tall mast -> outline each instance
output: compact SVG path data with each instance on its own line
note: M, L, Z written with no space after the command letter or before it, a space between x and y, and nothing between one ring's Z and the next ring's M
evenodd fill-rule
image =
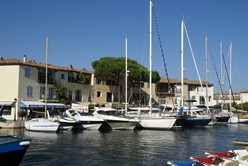
M182 18L181 25L181 107L183 107L184 103L184 85L183 87L184 83L184 21Z
M205 66L206 70L205 68L206 72L206 99L205 97L206 101L207 111L209 110L209 105L208 100L209 102L208 89L208 47L207 49L208 43L208 39L206 35L205 36L205 56L206 60L205 64L206 62Z
M46 37L46 63L45 78L45 111L44 115L46 119L47 109L47 92L48 86L47 88L48 82L48 77L47 79L48 73L48 65L47 67L48 63L48 37Z
M231 82L232 76L232 41L230 44L230 86L229 93L230 97L229 101L230 109L231 111L231 107L232 95L232 89L231 91L232 84L232 80Z
M127 39L126 37L125 44L125 113L127 113L127 79L128 75L127 66Z
M221 90L223 86L223 80L222 65L222 41L220 41L220 66L221 80L220 91L220 95L219 100L221 96L222 99L220 100L222 101L221 104L221 111L223 108L224 94L222 94Z
M149 98L150 114L152 113L152 7L153 3L152 5L152 0L150 0L150 23L149 38L149 56L150 62L149 60L150 64L149 66L150 75L149 80L150 90L149 95L150 93Z

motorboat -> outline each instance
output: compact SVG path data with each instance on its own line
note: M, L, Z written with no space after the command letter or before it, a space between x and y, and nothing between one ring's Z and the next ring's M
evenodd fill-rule
M56 121L53 121L49 119L45 118L34 118L32 119L24 122L24 124L25 128L30 131L34 131L49 132L56 132L60 129L59 128L60 123Z
M161 110L158 108L152 108L150 111L150 107L132 107L134 108L129 108L129 111L127 111L126 116L134 118L138 118L139 120L140 127L144 128L145 129L172 129L177 119L173 116L161 116Z
M139 120L135 118L129 118L121 115L118 110L113 108L107 107L95 107L94 110L93 114L94 116L102 119L106 121L111 128L111 129L118 130L125 130L129 129L133 130L139 123Z
M210 113L212 116L212 122L211 120L210 124L217 125L227 125L230 118L231 117L228 111L227 110L215 109L209 109Z
M159 106L162 112L161 111L161 116L172 116L176 118L176 121L173 127L174 128L181 128L186 124L187 116L188 115L183 115L183 113L179 110L177 111L176 107L173 106L168 104L160 104Z
M72 129L75 128L80 125L78 121L77 121L73 118L68 116L68 115L64 113L59 110L57 110L51 109L53 110L48 110L47 113L48 119L54 122L59 122L60 126L59 124L59 129L66 130Z
M77 121L80 125L81 128L84 129L98 129L96 130L100 129L100 128L104 122L104 120L100 118L96 117L91 113L85 112L80 111L76 109L69 109L65 111L65 114L71 118L72 118Z
M232 165L243 166L247 166L248 164L248 151L245 149L241 149L239 150L233 150L221 152L219 152L213 151L204 153L209 156L207 157L218 157L222 159L223 160L222 165Z
M183 114L187 115L187 124L186 122L185 127L203 127L207 126L212 120L212 117L201 108L195 106L189 107L183 106L185 107L181 107Z
M201 164L195 161L184 161L186 162L182 161L169 161L168 160L167 165L174 166L203 166Z
M25 154L31 143L31 139L19 137L13 136L0 136L0 161L1 165L7 165L16 166L20 165L23 158Z

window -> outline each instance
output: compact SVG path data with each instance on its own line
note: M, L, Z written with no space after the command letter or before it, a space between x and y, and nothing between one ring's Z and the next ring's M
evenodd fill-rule
M97 97L102 97L102 92L98 91L97 92Z
M49 88L48 97L50 99L54 99L54 88Z
M181 93L181 86L180 85L176 85L176 93Z
M40 99L45 99L45 87L40 87Z
M92 91L89 91L88 96L88 102L92 102Z
M2 111L2 115L11 115L11 106L1 106L2 108L1 107Z
M75 94L76 92L75 97L76 102L77 101L81 101L82 97L82 91L80 90L76 90Z
M27 97L32 97L33 96L32 93L33 95L33 90L32 86L27 86Z
M29 68L25 68L25 77L30 77L31 75L31 69Z
M72 92L73 91L69 90L69 100L73 101L72 100Z
M61 74L61 79L65 79L65 74Z
M96 78L98 79L96 79L96 84L101 84L101 79Z
M112 102L112 93L108 92L107 93L107 102Z
M200 104L203 105L205 104L205 100L204 96L200 96Z

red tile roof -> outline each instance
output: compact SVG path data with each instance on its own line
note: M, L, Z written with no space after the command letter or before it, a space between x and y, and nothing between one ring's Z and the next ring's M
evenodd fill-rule
M45 68L46 66L47 65L43 63L39 63L34 60L30 60L26 62L12 58L5 58L7 59L1 58L0 60L0 64L1 66L6 65L21 65L41 68ZM71 66L67 67L58 66L54 65L48 64L48 69L61 70L59 71L78 72L87 74L91 74L95 73L93 71L89 71L84 69L80 70L81 69L73 69Z

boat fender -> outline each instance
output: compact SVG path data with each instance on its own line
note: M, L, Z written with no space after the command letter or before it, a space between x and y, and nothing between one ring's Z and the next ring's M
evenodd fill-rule
M30 141L22 141L24 142L20 142L19 145L22 146L29 146L30 145Z

